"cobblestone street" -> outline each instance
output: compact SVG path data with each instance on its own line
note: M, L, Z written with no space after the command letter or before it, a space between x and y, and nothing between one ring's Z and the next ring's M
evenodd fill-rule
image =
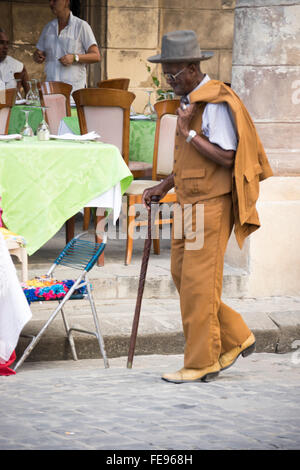
M300 377L299 353L297 352L285 354L256 353L246 359L240 358L234 366L220 374L214 382L208 383L171 384L160 380L161 373L182 368L182 356L135 356L132 370L126 369L126 358L110 359L110 368L105 370L101 360L90 360L35 363L31 362L25 363L14 376L0 378L1 401L6 405L1 407L0 428L0 450L12 449L143 450L249 449L254 450L299 449L300 441L299 381Z

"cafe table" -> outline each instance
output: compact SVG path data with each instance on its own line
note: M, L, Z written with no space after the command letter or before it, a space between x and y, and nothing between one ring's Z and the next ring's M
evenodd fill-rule
M66 221L86 206L97 207L105 207L112 209L114 221L118 219L121 208L122 196L132 182L133 177L116 146L97 142L85 142L56 140L38 141L36 137L26 137L19 141L13 140L0 142L0 186L1 204L3 211L2 218L8 229L23 236L27 241L26 250L30 256L56 234Z
M148 119L147 120L132 118L130 121L130 137L129 160L132 161L140 161L150 163L152 163L153 159L154 142L155 136L156 121ZM25 117L24 110L30 110L29 117L29 124L35 133L42 119L42 109L20 105L16 105L12 107L10 118L8 134L19 134L25 123ZM71 116L63 119L60 124L60 129L57 134L62 134L71 132L75 134L80 134L80 131L76 108L71 107Z

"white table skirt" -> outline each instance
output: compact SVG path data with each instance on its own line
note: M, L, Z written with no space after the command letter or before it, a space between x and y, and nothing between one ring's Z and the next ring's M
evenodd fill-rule
M115 224L120 215L122 203L122 198L120 182L112 188L104 193L103 193L84 206L87 207L92 207L108 209L109 208L113 209L113 223ZM96 212L99 213L99 211Z
M92 207L108 209L110 208L113 209L113 223L115 224L120 215L122 203L122 199L121 188L120 183L119 183L104 193L101 194L97 197L88 203L85 207ZM61 135L69 133L73 133L72 131L62 119L60 123L58 131L58 135Z
M18 342L19 336L24 326L31 318L32 314L27 301L20 284L16 271L5 242L3 235L0 232L0 363L4 363L8 361Z

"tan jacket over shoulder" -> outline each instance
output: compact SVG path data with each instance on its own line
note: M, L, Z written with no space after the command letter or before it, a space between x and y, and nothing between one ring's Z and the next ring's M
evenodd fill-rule
M233 174L232 195L234 207L235 231L236 239L241 249L243 245L245 238L260 227L260 223L256 208L256 204L259 194L259 182L273 175L273 173L253 122L245 106L241 100L232 89L220 81L215 80L211 80L189 95L192 103L197 102L218 103L225 102L229 105L235 120L238 137L238 146L236 152Z

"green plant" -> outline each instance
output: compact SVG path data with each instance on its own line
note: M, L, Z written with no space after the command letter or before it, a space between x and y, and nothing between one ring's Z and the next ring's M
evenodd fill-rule
M151 73L151 67L147 64L141 59L142 63L143 61L145 65L147 69L147 70L150 75L152 83L154 86L157 96L157 101L160 101L166 99L166 94L171 93L172 93L173 96L173 90L171 89L165 89L161 88L161 85L159 79Z

